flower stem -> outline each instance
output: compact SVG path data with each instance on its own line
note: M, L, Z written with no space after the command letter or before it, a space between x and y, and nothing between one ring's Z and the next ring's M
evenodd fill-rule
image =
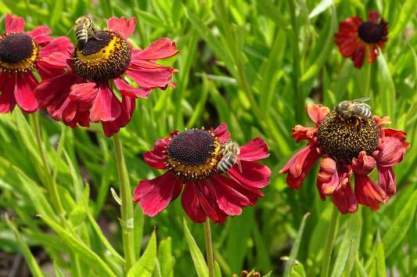
M123 151L123 147L120 140L118 134L113 135L113 140L115 151L115 158L117 169L120 185L121 211L121 217L122 233L124 256L126 261L125 268L127 273L135 261L135 254L134 231L133 233L134 225L133 202L132 203L131 189L130 185L125 161Z
M210 224L209 220L208 218L204 224L204 231L205 239L206 251L207 261L209 273L209 277L214 277L214 256L212 238Z
M335 240L338 227L339 217L339 211L334 207L332 207L332 212L328 230L327 236L322 263L321 270L321 277L328 277L331 258L334 242Z
M39 153L44 171L44 177L46 181L46 186L53 206L57 211L60 218L64 217L65 211L63 207L58 190L57 185L52 175L50 167L48 163L47 156L44 146L42 138L39 117L38 113L34 113L30 116L32 116L32 126L34 130L36 142Z

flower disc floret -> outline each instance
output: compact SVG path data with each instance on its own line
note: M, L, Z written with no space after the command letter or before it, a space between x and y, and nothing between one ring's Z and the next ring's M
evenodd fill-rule
M379 130L373 118L368 119L355 117L344 119L335 112L331 112L319 126L317 139L321 150L338 161L349 163L354 158L358 156L361 151L365 151L370 156L376 149L378 145L378 138Z
M82 49L76 49L74 53L73 61L72 65L75 71L80 77L93 81L103 81L116 78L123 74L128 67L131 60L131 50L126 40L115 32L107 31L99 31L95 33L97 38L90 38Z
M28 35L24 33L10 33L0 36L0 70L7 72L25 72L33 69L35 63L39 54L39 47L32 38Z
M181 133L173 137L170 142L167 149L169 167L174 171L176 175L180 176L187 179L200 179L211 175L215 170L217 164L221 157L221 144L211 131L208 131L200 129L192 129Z

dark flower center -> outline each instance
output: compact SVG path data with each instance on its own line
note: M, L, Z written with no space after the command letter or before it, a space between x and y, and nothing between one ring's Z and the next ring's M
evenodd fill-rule
M118 77L123 74L130 64L131 56L131 50L126 40L116 33L108 31L98 31L94 33L97 38L92 37L83 45L82 49L76 49L74 53L74 57L72 61L75 72L84 79L95 81L104 81Z
M221 146L218 140L211 131L199 129L191 129L175 135L171 140L167 148L168 160L169 168L177 175L186 179L201 179L211 175L216 171L216 166L221 157Z
M368 21L363 23L359 26L358 34L361 39L367 43L377 43L385 39L385 38L387 34L387 27L385 21L380 21L382 22L378 24L371 22Z
M173 138L168 148L168 153L171 158L179 162L189 165L196 165L205 163L210 156L214 149L214 139L207 131L203 130L196 129L192 129L179 134Z
M344 118L335 112L331 112L320 125L318 132L318 143L321 150L332 157L337 161L349 163L362 151L366 151L367 154L372 154L376 149L378 145L378 139L379 129L373 118L362 118L355 116L348 118Z
M0 39L0 61L7 63L17 63L22 61L32 56L33 48L33 42L31 37L23 33L11 33Z

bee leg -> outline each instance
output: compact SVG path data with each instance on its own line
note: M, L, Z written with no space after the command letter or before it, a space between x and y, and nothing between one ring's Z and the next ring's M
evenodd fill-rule
M96 32L95 28L94 30L93 28L91 31L91 37L95 39L96 40L101 40L101 38L97 37Z
M240 160L238 159L236 163L238 167L240 173L242 173L242 166Z

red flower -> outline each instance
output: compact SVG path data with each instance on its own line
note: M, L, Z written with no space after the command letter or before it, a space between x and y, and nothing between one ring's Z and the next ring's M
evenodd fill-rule
M152 151L145 153L144 158L147 164L154 168L167 170L163 175L150 180L144 180L140 181L134 192L134 201L139 203L145 214L152 217L158 214L163 210L182 192L182 204L185 211L194 222L200 223L209 218L215 222L222 223L229 216L235 216L241 214L242 208L251 205L255 205L257 199L263 196L262 190L269 182L271 173L269 168L256 161L269 157L267 146L261 138L254 139L245 145L241 146L235 161L230 163L230 169L221 171L218 165L220 161L224 161L228 155L223 153L225 145L230 145L230 135L224 123L213 130L193 129L182 132L174 132L167 137L157 141Z
M382 126L388 122L387 118L372 116L368 118L354 117L347 118L336 111L331 111L326 107L319 105L313 104L307 106L307 111L311 120L315 123L315 127L305 127L298 125L293 129L293 136L296 141L307 140L309 144L296 153L279 172L287 174L287 182L290 188L296 189L300 188L306 176L316 161L320 158L320 168L317 179L317 185L322 199L328 196L332 198L334 203L342 213L352 213L356 211L358 203L369 207L374 210L378 209L381 203L385 203L396 191L396 182L392 167L400 162L409 146L406 140L406 133L398 130L383 128ZM380 176L377 183L368 177L375 168ZM350 181L352 175L355 175L355 185L353 190Z
M341 54L345 57L351 57L355 67L360 68L362 67L365 57L367 57L368 63L373 63L376 59L379 52L379 48L383 48L388 36L388 25L386 21L380 17L379 13L375 11L371 11L368 15L368 21L363 22L361 18L356 16L350 17L339 23L339 30L335 36L336 43Z
M59 75L44 80L37 89L37 95L41 107L46 109L52 118L63 122L67 125L73 127L80 125L86 127L92 122L101 122L106 136L110 136L118 132L120 128L128 124L134 111L136 98L147 98L151 91L157 88L163 89L175 85L171 81L174 68L160 65L156 63L157 60L171 57L176 55L178 51L174 42L166 38L159 39L143 50L134 48L127 42L127 38L134 32L136 24L135 18L126 19L113 17L107 21L108 30L95 32L98 39L90 38L82 49L78 48L73 52L65 52L65 63L62 68L66 71Z
M54 70L54 66L49 66L48 61L53 60L57 51L64 50L70 46L69 41L63 38L53 39L49 36L51 30L46 26L39 26L28 32L24 32L25 21L21 17L10 15L6 15L5 20L5 33L0 36L0 113L12 112L16 104L25 112L35 112L38 108L38 102L35 97L34 91L38 83L33 72L35 69L43 77Z

